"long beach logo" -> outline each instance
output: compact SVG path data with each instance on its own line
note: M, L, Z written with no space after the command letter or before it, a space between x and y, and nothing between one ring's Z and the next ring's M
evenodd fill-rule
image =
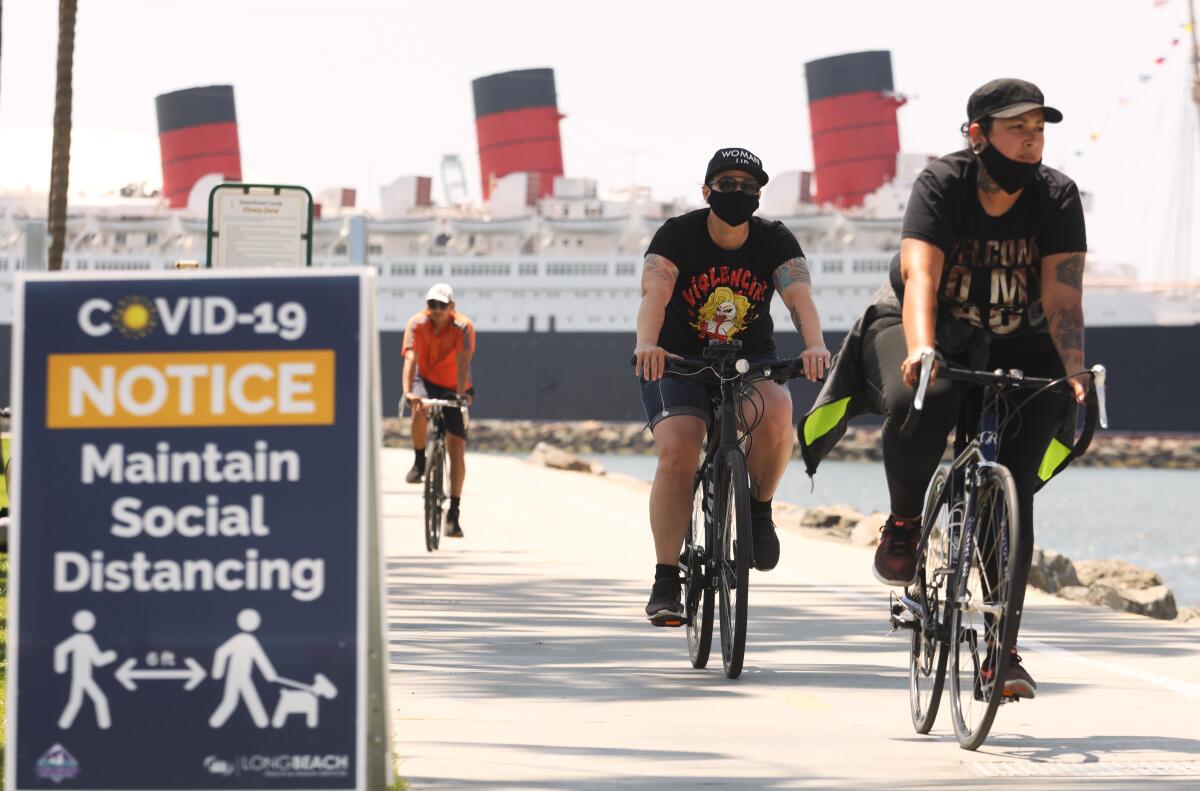
M210 774L218 776L227 777L234 775L237 770L233 762L220 758L214 755L210 755L205 758L203 762L203 766Z
M40 757L36 764L36 773L39 778L52 780L56 784L75 777L79 774L80 770L78 762L61 744L55 744Z

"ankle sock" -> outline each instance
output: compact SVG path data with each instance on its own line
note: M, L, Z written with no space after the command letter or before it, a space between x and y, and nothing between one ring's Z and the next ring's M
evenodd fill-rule
M752 497L750 499L750 511L752 515L758 515L765 514L770 515L772 511L772 499L768 499L764 501L759 501Z
M415 463L423 466L425 462L425 448L419 449L414 449Z
M460 503L460 497L452 496L449 499L450 503L449 508L450 511L457 512L459 511Z
M655 581L666 580L678 580L680 571L678 565L660 564L656 564L655 571Z

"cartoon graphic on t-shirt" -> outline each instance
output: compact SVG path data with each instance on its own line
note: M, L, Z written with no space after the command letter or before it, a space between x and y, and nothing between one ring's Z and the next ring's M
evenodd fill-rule
M729 340L746 327L750 305L750 300L740 294L735 294L729 287L719 287L712 292L705 303L698 311L699 321L693 326L700 331L701 337L723 341Z

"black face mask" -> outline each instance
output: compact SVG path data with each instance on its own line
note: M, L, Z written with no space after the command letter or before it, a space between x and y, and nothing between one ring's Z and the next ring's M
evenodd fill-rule
M987 172L1002 190L1009 194L1015 194L1027 185L1036 175L1041 164L1040 160L1035 163L1029 163L1013 160L1003 155L992 145L987 145L978 155Z
M708 202L712 210L719 219L731 226L739 226L748 221L759 207L759 197L738 191L732 192L720 192L713 190L709 193Z

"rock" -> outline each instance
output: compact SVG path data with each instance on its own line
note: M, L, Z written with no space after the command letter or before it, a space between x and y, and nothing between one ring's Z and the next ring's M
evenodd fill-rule
M1059 597L1073 601L1082 602L1088 601L1089 589L1085 586L1075 585L1060 588L1056 593Z
M880 528L889 516L884 513L877 512L862 518L851 530L850 539L852 545L868 547L878 545L880 537Z
M1139 590L1125 589L1120 590L1104 584L1095 584L1089 587L1087 599L1090 603L1107 606L1113 609L1163 620L1173 620L1178 613L1173 593L1165 586L1161 585Z
M1074 566L1080 584L1090 587L1098 583L1118 590L1141 590L1163 585L1163 580L1156 573L1121 560L1087 560L1074 562Z
M835 536L845 538L850 536L852 530L863 518L860 513L849 507L833 505L806 509L800 521L800 526L826 531Z
M532 452L529 460L533 463L555 469L584 472L603 475L605 471L602 466L595 462L585 461L562 449L543 441L537 443Z
M1075 568L1071 560L1060 554L1051 550L1044 549L1035 545L1029 576L1029 583L1035 587L1053 594L1066 587L1079 586L1080 582Z

